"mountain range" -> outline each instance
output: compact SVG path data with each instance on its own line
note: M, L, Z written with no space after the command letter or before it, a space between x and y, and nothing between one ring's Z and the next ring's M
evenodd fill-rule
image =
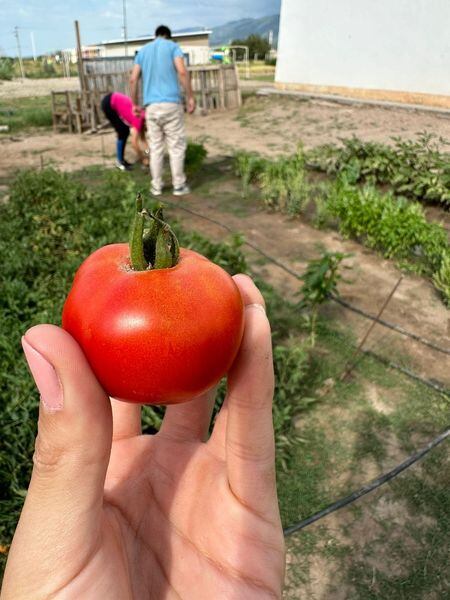
M247 18L229 22L220 26L212 27L212 33L210 37L210 46L219 46L228 44L235 39L244 39L253 34L259 35L268 39L271 30L273 33L273 46L277 47L279 26L279 14L258 18ZM191 31L194 29L199 29L197 26L176 31L180 33Z

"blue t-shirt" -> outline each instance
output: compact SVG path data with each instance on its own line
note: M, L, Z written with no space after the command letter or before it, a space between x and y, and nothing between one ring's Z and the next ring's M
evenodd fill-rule
M181 97L177 72L174 63L175 57L183 57L183 53L180 47L175 42L158 36L154 41L147 44L139 51L135 58L135 63L141 67L142 74L143 96L144 105L169 102L177 103L181 102Z

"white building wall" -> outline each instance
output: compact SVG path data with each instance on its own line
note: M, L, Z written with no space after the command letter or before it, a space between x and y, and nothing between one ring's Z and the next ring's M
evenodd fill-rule
M180 43L180 46L183 52L189 55L189 65L196 65L207 64L209 61L209 45L204 46L192 45ZM125 53L123 45L104 45L102 49L100 56L109 58L118 57L123 57ZM140 50L145 44L137 42L128 44L128 56L134 57L136 51Z
M279 83L358 88L450 95L450 0L282 0L276 78Z

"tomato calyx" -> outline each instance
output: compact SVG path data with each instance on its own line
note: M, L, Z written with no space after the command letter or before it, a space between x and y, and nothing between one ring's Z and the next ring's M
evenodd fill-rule
M152 213L143 207L142 194L138 194L136 200L136 207L129 241L131 269L138 271L153 269L173 268L179 261L179 246L178 241L172 229L163 219L163 210L161 205Z

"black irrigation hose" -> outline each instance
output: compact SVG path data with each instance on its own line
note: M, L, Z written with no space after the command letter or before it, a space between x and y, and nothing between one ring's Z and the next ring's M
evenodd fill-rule
M342 299L334 295L329 298L344 307L364 317L376 322L381 325L428 346L437 351L450 355L450 349L443 348L420 336L406 330L400 326L378 318L370 314ZM244 239L244 244L252 248L265 258L285 271L300 281L301 279L300 275L296 272L266 253L257 246ZM233 234L237 234L233 229L219 221L196 212L184 206L165 200L164 202L175 208L178 208L197 217L215 224Z
M389 367L398 370L413 379L449 397L450 397L450 390L438 381L426 379L422 378L412 371L385 358L377 354L370 350L362 350L363 353L375 359Z
M283 530L284 536L287 537L300 530L332 513L354 502L363 496L371 492L392 479L426 455L430 451L445 440L450 434L450 428L448 428L435 438L424 447L411 455L404 461L388 472L373 480L351 494L333 503L327 507L305 519L288 527Z
M450 355L450 350L439 346L420 336L406 330L400 326L391 323L367 313L361 309L332 294L331 299L342 306L352 311L378 323L401 334L409 337L440 352Z

